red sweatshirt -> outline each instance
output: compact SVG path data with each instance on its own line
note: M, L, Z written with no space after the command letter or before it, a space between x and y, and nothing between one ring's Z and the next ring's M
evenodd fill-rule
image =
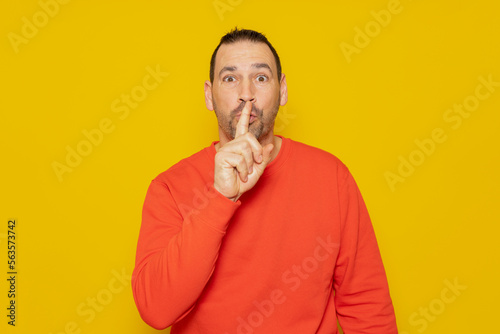
M395 317L384 269L371 221L357 185L345 165L331 153L282 137L282 145L278 155L267 167L255 187L241 196L237 202L232 202L213 188L215 141L208 147L181 161L156 177L150 184L144 203L142 223L137 247L136 264L132 278L133 295L140 314L144 321L155 328L162 329L172 325L171 334L248 334L255 333L318 334L337 333L337 316L345 334L366 333L397 334Z

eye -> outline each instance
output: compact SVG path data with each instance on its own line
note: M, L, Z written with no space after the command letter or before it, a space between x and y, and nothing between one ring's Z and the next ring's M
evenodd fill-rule
M264 82L268 81L268 77L265 75L260 75L257 77L257 81L260 82Z
M226 82L234 82L235 80L236 79L232 76L227 76L223 78L223 81Z

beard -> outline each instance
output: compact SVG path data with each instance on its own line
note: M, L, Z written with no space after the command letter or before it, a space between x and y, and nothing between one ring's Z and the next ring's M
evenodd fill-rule
M280 96L277 103L268 114L264 114L263 109L258 109L252 102L252 108L251 112L255 114L256 116L253 122L249 124L249 128L248 131L254 135L258 141L261 136L266 135L273 130L274 124L280 105ZM235 139L236 129L237 124L236 117L237 114L242 112L245 104L243 101L236 109L229 112L229 113L219 110L214 99L212 98L214 110L218 120L219 128L221 128L225 135L232 140Z

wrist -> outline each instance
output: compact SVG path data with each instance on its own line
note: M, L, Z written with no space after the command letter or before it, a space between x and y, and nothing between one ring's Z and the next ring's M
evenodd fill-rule
M223 196L228 199L236 203L241 195L241 194L231 197L227 196L221 192L215 183L215 181L213 187L221 196Z

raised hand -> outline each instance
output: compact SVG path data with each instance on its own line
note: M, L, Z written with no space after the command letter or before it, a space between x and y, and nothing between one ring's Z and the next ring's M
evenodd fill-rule
M247 101L243 109L237 124L235 139L227 143L219 149L215 157L214 182L214 188L228 198L236 202L242 194L251 189L257 182L271 159L271 154L274 144L267 144L263 148L254 135L248 131L252 107L252 103Z

